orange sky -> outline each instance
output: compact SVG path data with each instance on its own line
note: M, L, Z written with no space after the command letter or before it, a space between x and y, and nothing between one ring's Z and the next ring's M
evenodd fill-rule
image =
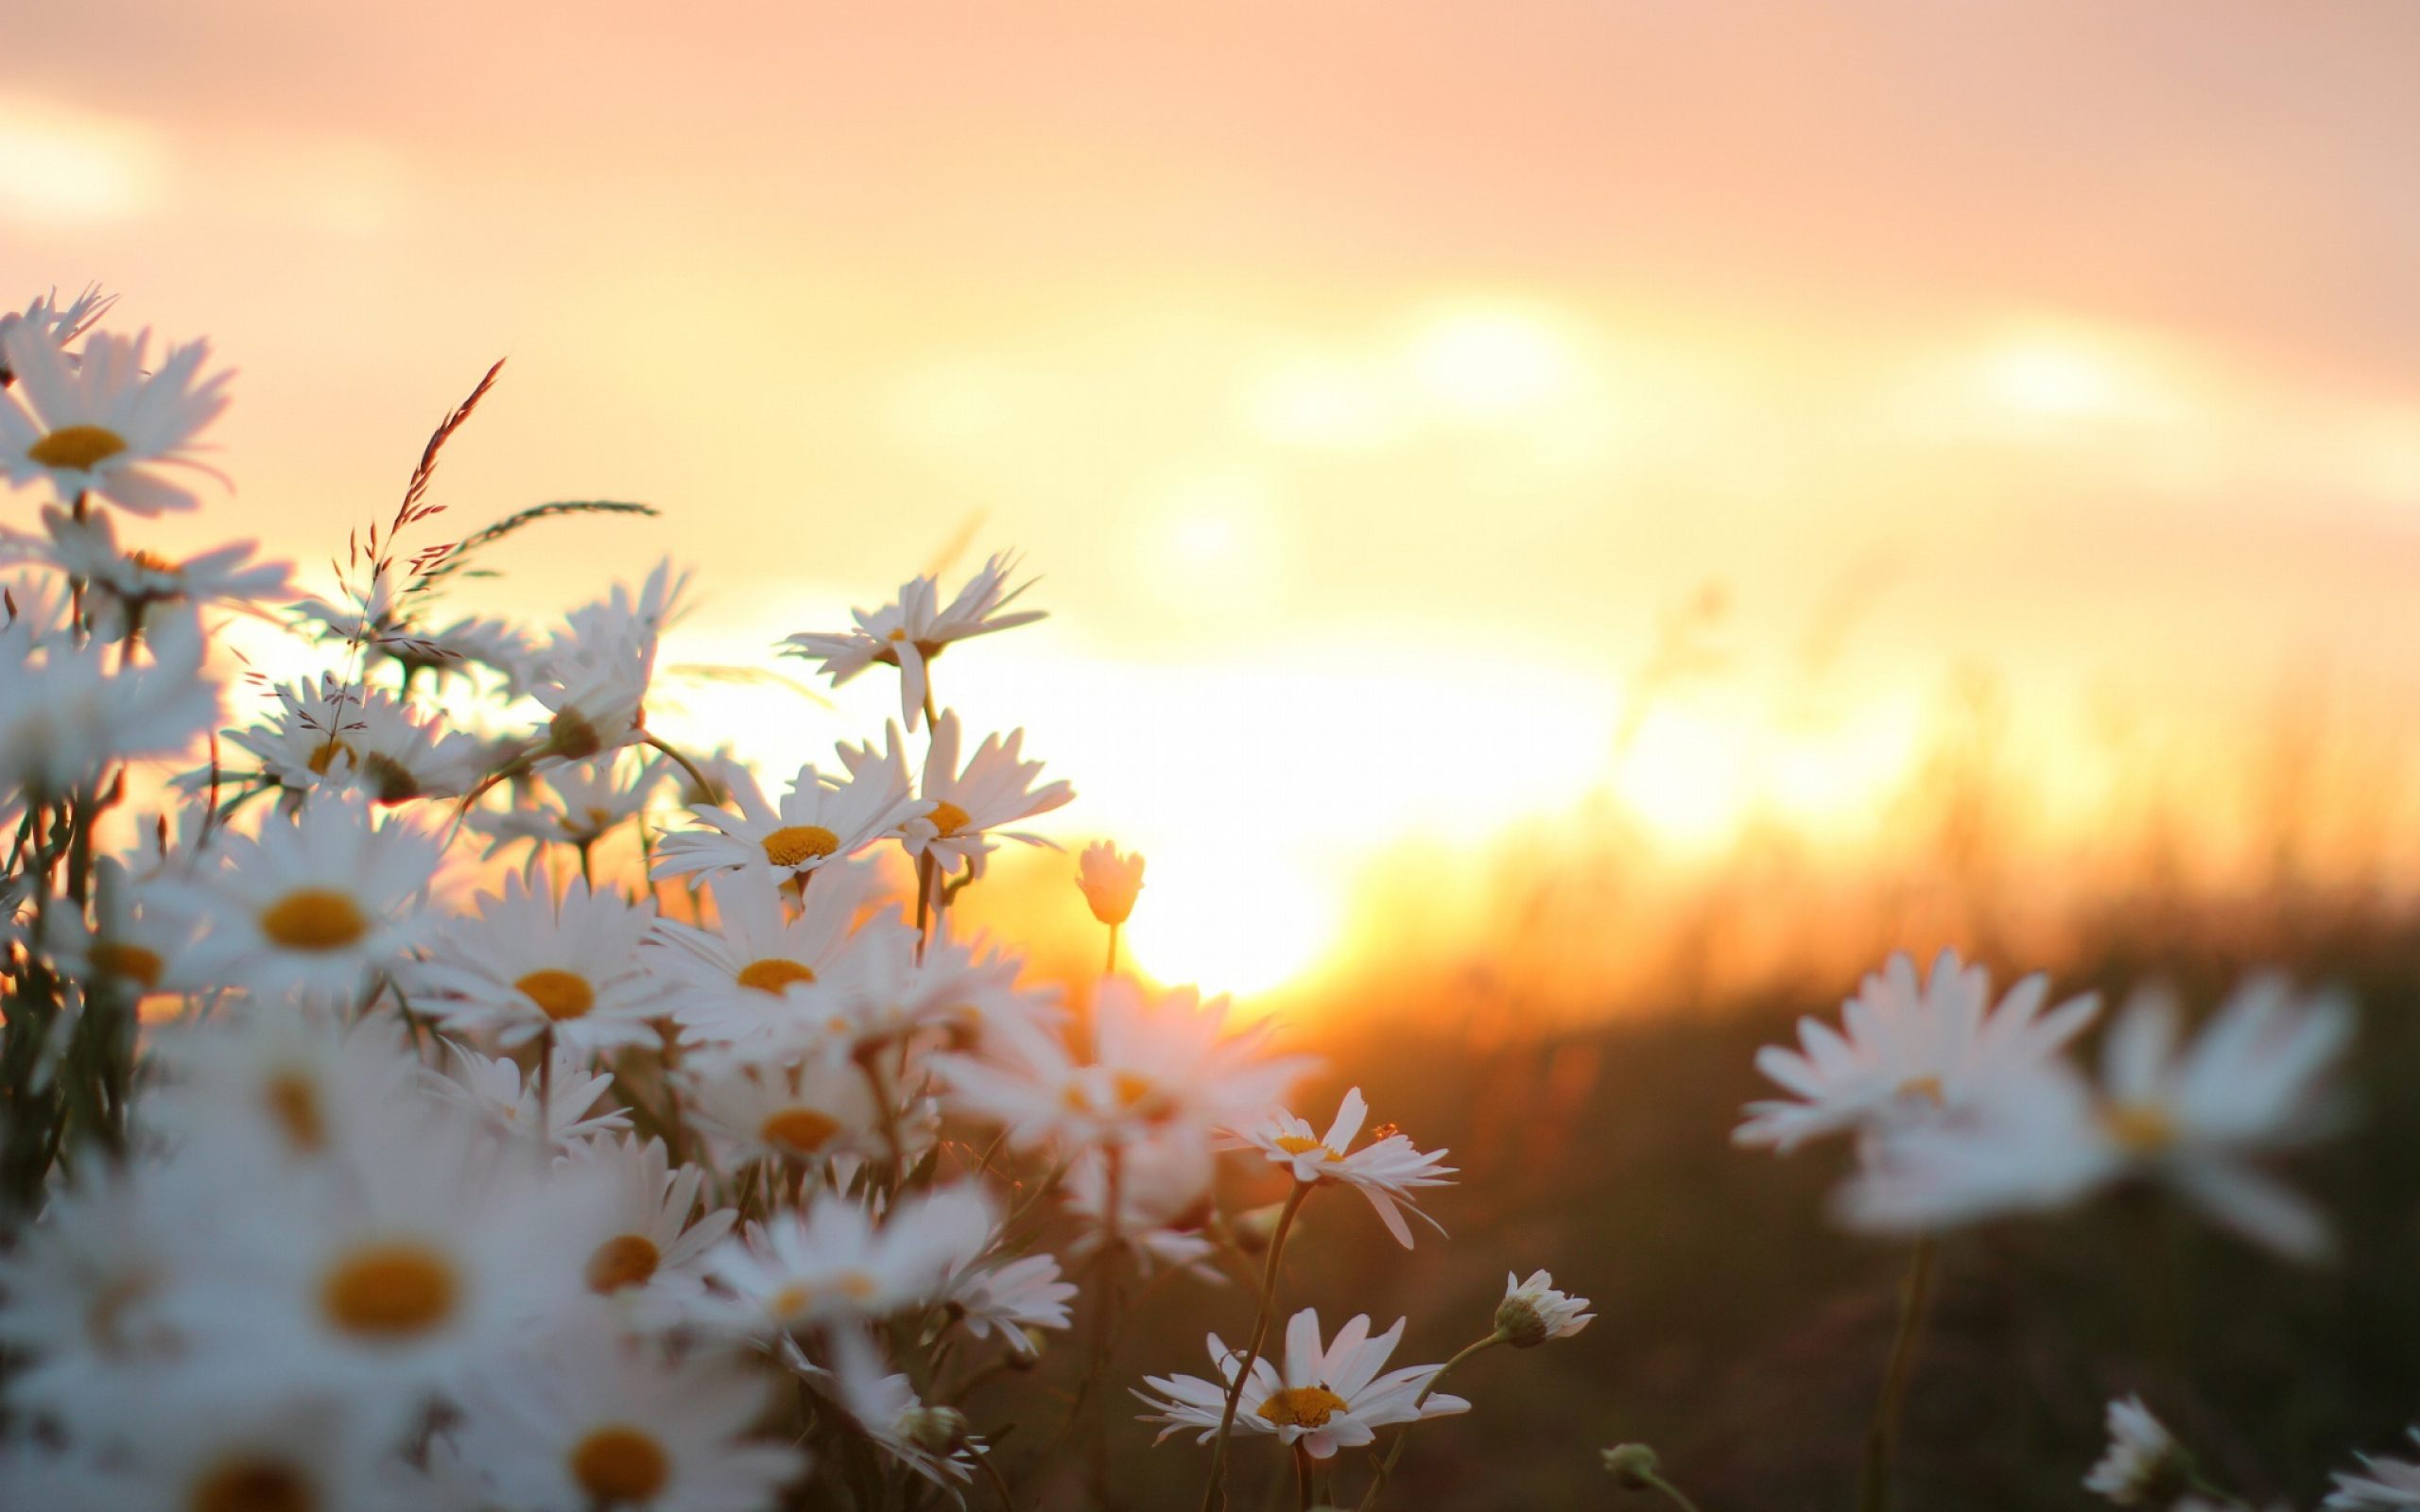
M2419 12L2408 5L1501 3L685 5L78 0L9 26L0 57L0 298L100 278L167 334L210 333L244 374L222 438L241 492L167 543L252 532L308 560L389 505L429 425L497 353L507 381L448 457L441 492L468 523L548 497L638 497L666 510L654 524L574 524L520 549L493 603L560 604L667 549L700 567L711 597L675 656L726 661L883 596L978 514L978 543L1026 549L1050 625L942 663L943 695L987 721L1016 722L1084 795L1062 833L1119 833L1152 850L1162 938L1137 920L1147 965L1245 988L1282 978L1333 940L1354 875L1401 836L1468 847L1610 785L1676 848L1717 844L1761 806L1817 826L1858 821L1910 766L1952 668L1988 666L2010 689L2047 789L2095 784L2076 744L2118 709L2195 741L2255 742L2282 688L2318 675L2370 725L2400 735L2419 671L2406 609L2420 575ZM747 724L760 754L795 763L881 716L875 689L829 714L692 697L701 734ZM1640 703L1659 624L1707 582L1721 585L1714 670Z

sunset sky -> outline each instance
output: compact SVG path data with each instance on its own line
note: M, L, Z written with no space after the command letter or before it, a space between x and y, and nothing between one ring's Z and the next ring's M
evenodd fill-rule
M97 280L125 293L120 321L211 337L242 376L221 437L233 500L159 534L172 547L252 533L308 564L389 508L428 428L498 354L504 385L448 455L439 491L463 527L545 498L645 499L661 521L572 524L527 540L474 602L527 613L566 604L671 552L705 585L675 659L762 662L769 641L881 601L957 541L1026 552L1048 624L943 659L940 690L979 723L1012 725L1082 793L1056 833L1117 835L1152 854L1152 893L1134 937L1146 967L1245 989L1281 982L1335 946L1355 880L1403 840L1473 849L1608 791L1679 852L1719 845L1757 812L1853 830L1910 770L1953 674L1986 668L2016 706L2010 741L2082 815L2112 718L2178 749L2255 749L2280 699L2320 684L2370 732L2411 737L2420 532L2420 10L2408 4L1948 4L1417 3L664 5L79 0L0 47L0 301ZM665 728L791 766L879 724L890 690L868 681L832 713L781 693L691 690Z

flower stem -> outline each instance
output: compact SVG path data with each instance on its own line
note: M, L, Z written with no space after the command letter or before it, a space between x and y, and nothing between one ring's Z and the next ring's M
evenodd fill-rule
M1298 1439L1292 1448L1296 1473L1298 1512L1310 1512L1315 1505L1313 1486L1313 1469L1306 1439Z
M1899 1419L1934 1286L1938 1242L1928 1234L1918 1237L1910 1256L1910 1266L1900 1286L1897 1328L1887 1365L1882 1390L1869 1426L1858 1502L1859 1512L1887 1512L1891 1499L1890 1478L1898 1439Z
M1258 1311L1248 1348L1229 1385L1214 1447L1213 1464L1201 1504L1202 1512L1223 1505L1223 1492L1229 1444L1240 1397L1265 1342L1271 1318L1280 1260L1296 1215L1312 1186L1298 1181L1285 1202L1266 1258Z
M1660 1492L1685 1512L1700 1512L1695 1504L1672 1484L1654 1471L1641 1471L1640 1478L1647 1486Z
M1104 970L1104 976L1115 976L1117 971L1119 949L1119 924L1113 923L1108 926L1108 938L1106 963Z
M1415 1398L1412 1405L1415 1416L1447 1373L1463 1361L1483 1350L1506 1340L1507 1335L1499 1330L1465 1347L1438 1367ZM1370 1512L1400 1458L1412 1423L1407 1423L1399 1430L1358 1506L1359 1512Z
M645 744L668 757L680 766L699 790L702 800L712 802L717 792L716 786L690 759L667 743L651 733L642 733L642 739Z

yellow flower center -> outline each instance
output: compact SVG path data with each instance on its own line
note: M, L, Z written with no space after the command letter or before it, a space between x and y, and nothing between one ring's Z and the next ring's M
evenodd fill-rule
M542 753L577 761L596 755L603 749L603 737L592 723L576 709L567 707L554 713L548 724L548 738Z
M245 1456L220 1462L193 1484L186 1504L187 1512L315 1512L322 1503L310 1483L289 1464L274 1459Z
M1285 1387L1264 1400L1256 1410L1258 1416L1279 1427L1317 1428L1325 1425L1335 1413L1347 1410L1349 1404L1340 1396L1323 1386Z
M316 745L306 763L308 768L314 775L324 776L340 754L349 767L354 764L356 755L348 744L340 740L329 740Z
M128 442L115 432L97 425L77 424L56 429L33 443L26 452L29 459L44 467L86 471L128 449Z
M775 1112L764 1121L759 1133L765 1142L802 1154L815 1154L842 1127L838 1121L812 1108L792 1107Z
M550 1021L560 1022L578 1019L587 1014L595 1005L595 992L588 981L579 973L556 969L543 969L523 976L514 983L515 988L534 1001Z
M164 971L164 963L158 954L138 946L107 940L95 943L90 952L90 963L98 974L134 982L147 991L155 988Z
M832 831L817 824L781 827L768 833L761 843L769 861L778 867L796 867L806 861L830 856L838 850L840 838Z
M937 803L926 817L934 827L938 838L946 838L954 835L970 821L966 810L951 802L944 800Z
M1924 1075L1909 1078L1901 1083L1897 1090L1900 1095L1927 1100L1940 1107L1945 1100L1943 1079L1936 1075Z
M2109 1136L2123 1151L2135 1156L2152 1156L2174 1144L2178 1132L2172 1113L2158 1104L2143 1102L2123 1102L2111 1105L2102 1112L2102 1122Z
M157 1290L157 1280L149 1271L136 1270L118 1277L96 1290L85 1312L85 1329L99 1353L111 1358L121 1358L136 1353L135 1341L128 1336L127 1314Z
M342 950L359 941L369 931L370 921L349 895L330 888L304 887L286 894L261 914L260 922L264 934L274 943L288 950L320 953Z
M137 548L127 551L126 558L129 562L137 567L158 573L173 575L181 569L177 563L162 556L145 549Z
M639 1234L622 1234L603 1242L593 1253L583 1272L589 1288L600 1296L645 1284L656 1273L661 1256L652 1241Z
M768 1301L769 1314L777 1319L784 1319L795 1316L804 1312L812 1302L814 1294L811 1289L802 1284L793 1283L778 1289Z
M1334 1160L1342 1159L1339 1154L1320 1141L1305 1136L1287 1135L1274 1138L1271 1143L1288 1154L1298 1156L1316 1151L1325 1159Z
M791 984L813 983L816 979L816 972L804 964L785 958L769 957L752 962L740 969L735 977L738 986L779 996Z
M326 1128L316 1086L304 1074L289 1072L271 1075L264 1085L262 1097L268 1112L289 1144L300 1153L315 1153L326 1143Z
M1110 1084L1112 1110L1134 1114L1147 1119L1165 1118L1172 1110L1172 1100L1162 1087L1152 1078L1130 1070L1121 1070L1112 1074ZM1095 1111L1095 1099L1083 1083L1070 1083L1062 1093L1063 1104L1071 1111L1084 1114Z
M595 1502L604 1506L642 1503L653 1498L667 1484L670 1469L669 1458L656 1439L639 1429L622 1425L610 1425L594 1430L572 1448L569 1464L574 1478Z
M342 1332L375 1342L402 1342L438 1328L456 1313L459 1287L454 1267L445 1257L426 1247L406 1242L368 1246L352 1252L329 1271L320 1291L321 1309L330 1321Z

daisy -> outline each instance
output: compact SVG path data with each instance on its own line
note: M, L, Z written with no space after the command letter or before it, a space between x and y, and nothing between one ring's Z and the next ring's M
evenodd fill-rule
M454 1067L450 1074L424 1072L423 1087L434 1096L470 1111L496 1143L518 1149L541 1121L539 1079L534 1075L525 1078L519 1063L506 1057L490 1057L452 1040L444 1041ZM558 1152L570 1151L581 1141L629 1130L631 1117L627 1109L608 1099L613 1080L611 1074L592 1074L587 1056L560 1045L554 1051L544 1112L547 1147Z
M1021 959L996 950L986 936L965 942L929 942L920 962L912 931L887 930L864 937L815 989L819 1011L828 1015L828 1032L840 1038L858 1056L908 1040L921 1048L942 1035L951 1043L973 1044L1015 1027L1039 1032L1060 1021L1059 998L1054 988L1020 987Z
M342 1395L306 1386L231 1391L205 1375L208 1366L198 1363L156 1381L119 1405L133 1452L118 1460L125 1477L120 1506L216 1512L220 1509L344 1509L348 1512L403 1512L424 1505L415 1475L395 1458L354 1403Z
M561 1328L537 1348L478 1374L463 1391L464 1412L452 1431L455 1450L465 1463L482 1471L498 1503L527 1512L588 1512L606 1507L649 1512L762 1512L807 1468L804 1456L792 1446L749 1436L768 1405L770 1383L745 1359L705 1351L667 1363L653 1348L618 1339L606 1330Z
M768 1041L735 1052L693 1057L677 1074L683 1103L700 1127L716 1140L727 1160L817 1161L850 1155L864 1157L883 1153L882 1110L861 1068L834 1054L790 1053L786 1047Z
M699 1211L705 1172L691 1163L673 1168L662 1141L629 1138L598 1139L578 1145L560 1166L560 1179L596 1182L608 1190L610 1199L593 1210L596 1222L588 1231L570 1237L563 1249L579 1264L582 1283L595 1295L658 1301L692 1297L701 1289L697 1263L735 1225L737 1215L730 1209Z
M200 469L195 438L228 405L231 372L199 377L209 348L199 341L170 349L155 372L145 373L149 332L131 338L95 333L75 364L44 334L22 319L0 335L0 360L15 374L16 386L0 393L0 467L17 488L46 477L64 501L95 494L138 516L190 509L199 503L194 494L158 471L164 464Z
M658 921L652 901L631 903L615 892L593 893L583 880L572 880L558 902L515 877L508 878L500 894L481 894L475 913L449 920L410 975L418 990L430 995L429 1007L446 1028L491 1035L508 1048L544 1036L583 1052L660 1042L652 1022L669 1012L665 984L647 971L639 949Z
M208 975L194 971L194 948L200 922L153 887L132 877L119 859L107 856L95 863L92 925L74 910L55 908L41 919L38 936L42 949L62 974L74 976L91 987L107 986L138 998L155 992L191 992L210 986Z
M288 564L251 560L258 543L240 541L177 562L144 550L119 547L112 514L93 511L80 519L59 506L45 506L42 512L44 535L0 533L0 550L41 562L87 584L87 608L95 613L96 627L107 639L119 639L129 627L139 627L148 608L161 603L221 603L247 610L261 602L289 595Z
M0 388L9 387L15 378L5 358L7 333L22 325L60 352L91 329L117 302L118 295L104 295L97 284L88 285L76 299L61 307L56 288L29 302L22 312L0 312Z
M455 796L468 790L493 760L487 744L467 732L443 730L435 720L422 717L382 691L356 686L323 673L316 688L301 680L270 690L277 706L265 723L225 731L228 741L254 757L258 765L236 778L299 794L326 785L358 788L382 804L401 803L416 798Z
M950 1308L974 1338L988 1339L995 1329L1012 1352L1028 1358L1039 1352L1028 1330L1066 1330L1072 1326L1068 1302L1078 1295L1078 1287L1063 1280L1057 1258L1044 1252L1000 1263L981 1263L966 1267L949 1280L944 1290Z
M949 644L1018 627L1046 617L1045 610L1000 612L1032 584L1007 589L1007 579L1017 562L1012 555L994 555L946 607L940 604L938 575L920 576L903 587L898 600L875 611L853 610L855 628L838 633L797 632L779 644L784 654L819 662L821 670L837 688L874 664L893 665L900 671L901 718L909 731L916 731L929 694L927 663Z
M2009 1084L1958 1123L1903 1128L1878 1141L1841 1200L1842 1214L1855 1226L1886 1229L1923 1229L2010 1212L2058 1209L2120 1180L2146 1178L2171 1188L2224 1226L2290 1258L2317 1259L2329 1247L2325 1219L2301 1197L2256 1167L2256 1160L2305 1144L2327 1128L2325 1081L2354 1031L2350 1006L2332 998L2298 1001L2282 978L2261 975L2237 989L2190 1045L2179 1047L2179 1010L2173 997L2157 988L2138 993L2103 1042L2099 1089L2062 1065Z
M2106 1452L2083 1480L2083 1487L2120 1506L2166 1506L2185 1489L2191 1469L2184 1452L2164 1425L2144 1406L2138 1395L2108 1402L2106 1419L2109 1441Z
M705 1264L720 1294L700 1303L700 1318L744 1333L783 1332L812 1325L876 1318L935 1298L945 1280L983 1248L997 1221L987 1197L977 1187L960 1185L901 1200L878 1222L862 1203L829 1192L819 1193L804 1211L785 1211L716 1247Z
M1586 1312L1590 1300L1554 1289L1550 1274L1541 1268L1524 1281L1517 1280L1513 1273L1508 1272L1506 1293L1495 1314L1495 1327L1507 1343L1516 1348L1532 1348L1550 1340L1573 1337L1593 1320L1594 1314Z
M537 846L552 843L591 848L614 830L644 814L660 786L666 769L659 764L633 762L620 752L588 761L552 764L523 784L516 784L516 797L531 800L504 810L475 808L466 817L467 826L490 837L489 856L519 839Z
M2324 1512L2410 1512L2420 1507L2420 1462L2378 1456L2360 1455L2361 1472L2342 1471L2334 1473L2334 1489L2321 1504ZM2410 1431L2415 1440L2420 1442L2420 1428Z
M1097 921L1114 927L1123 924L1130 918L1143 885L1145 859L1140 853L1121 853L1109 842L1098 842L1088 846L1080 853L1077 884Z
M1236 1404L1235 1427L1276 1435L1283 1446L1300 1443L1313 1459L1331 1459L1340 1449L1368 1445L1379 1427L1469 1411L1467 1400L1438 1392L1414 1404L1440 1366L1409 1366L1379 1375L1402 1336L1405 1319L1373 1338L1367 1315L1355 1315L1323 1349L1317 1311L1305 1308L1288 1323L1283 1367L1265 1357L1256 1359ZM1210 1354L1222 1378L1217 1383L1191 1376L1146 1377L1157 1399L1137 1390L1133 1395L1155 1410L1139 1420L1166 1424L1158 1439L1186 1429L1201 1429L1197 1441L1206 1444L1218 1435L1241 1357L1212 1333L1207 1341Z
M651 968L681 989L675 1016L694 1040L733 1041L764 1032L805 998L804 989L830 979L856 952L885 949L912 958L914 935L892 909L857 922L881 894L879 877L873 867L849 862L822 868L816 883L801 895L799 914L789 918L773 868L760 856L750 856L739 870L716 873L707 882L715 904L716 927L710 931L666 919L657 925L646 956Z
M528 693L552 714L535 753L536 759L579 761L645 740L645 700L651 685L662 631L683 610L680 599L689 581L686 572L674 576L668 560L660 562L638 593L615 584L608 597L570 612L563 631L532 659Z
M368 662L390 662L402 668L406 686L424 670L441 677L473 664L486 665L502 677L505 693L515 697L526 692L537 648L529 634L504 621L466 616L441 628L428 628L419 618L428 601L412 593L412 581L376 571L365 593L332 601L312 596L292 606L298 627L307 628L321 642L359 648Z
M36 640L28 624L15 635L0 636L0 784L24 789L42 801L96 782L103 767L113 762L179 755L218 721L219 687L203 676L204 639L189 613L164 617L149 638L150 662L128 666L125 655L97 639L79 647L63 639Z
M733 793L740 812L711 805L693 806L689 813L707 827L666 834L652 874L659 879L767 862L784 878L804 878L821 868L900 833L902 824L925 814L933 807L911 797L904 762L857 769L845 782L826 778L812 765L803 765L777 807L767 804L761 794L742 786Z
M392 970L430 929L425 901L441 858L441 841L421 828L392 817L380 821L358 795L319 795L291 818L272 814L254 836L226 835L217 843L218 864L175 894L205 918L208 928L199 951L221 979L268 996L292 988L318 997L354 995L373 974Z
M953 1407L925 1404L905 1374L888 1372L871 1342L852 1330L839 1335L836 1368L828 1372L811 1362L794 1339L783 1339L780 1355L792 1370L814 1384L835 1388L839 1403L865 1435L915 1473L954 1495L975 1473L976 1457L988 1452L980 1436L972 1434L965 1415Z
M932 857L945 872L963 867L978 876L995 836L1039 847L1053 847L1055 843L1034 833L999 828L1063 806L1074 799L1073 786L1063 781L1033 788L1044 764L1019 760L1023 730L1006 736L989 735L959 769L961 729L957 713L945 711L934 724L923 770L921 796L928 807L907 823L904 837L910 854ZM874 761L870 745L853 753L844 745L841 757L853 767ZM899 760L900 743L895 728L890 732L886 762Z
M1155 996L1129 978L1110 978L1100 982L1092 999L1091 1055L1083 1055L1057 1026L1007 1016L989 1025L986 1054L936 1056L934 1064L953 1106L969 1115L1002 1125L1019 1146L1131 1144L1176 1128L1200 1128L1251 1118L1264 1110L1316 1062L1310 1057L1269 1055L1270 1022L1236 1028L1227 997L1202 1001L1195 988L1182 987Z
M1090 1149L1078 1157L1063 1179L1062 1194L1067 1210L1083 1228L1068 1247L1073 1255L1090 1254L1107 1241L1123 1245L1145 1263L1193 1267L1218 1247L1203 1232L1212 1218L1211 1188L1216 1160L1208 1141L1189 1130L1176 1129L1155 1138L1118 1146L1115 1212L1111 1212L1111 1161L1106 1151Z
M1446 1185L1455 1169L1442 1163L1447 1151L1420 1152L1390 1125L1359 1151L1349 1148L1366 1118L1366 1104L1357 1087L1346 1092L1335 1120L1322 1137L1305 1122L1280 1108L1256 1128L1230 1130L1242 1145L1257 1149L1272 1163L1288 1171L1298 1185L1344 1184L1359 1190L1401 1246L1412 1248L1412 1233L1400 1215L1403 1206L1420 1211L1410 1194L1418 1190ZM1442 1234L1443 1227L1423 1213L1419 1214Z
M153 1059L165 1083L142 1107L158 1128L179 1140L188 1163L205 1159L231 1172L290 1172L299 1165L371 1155L419 1101L419 1067L407 1051L405 1028L393 1014L373 1012L350 1024L307 1013L296 1003L268 1001L228 1005L211 1016L162 1027L156 1038Z
M1800 1051L1768 1045L1756 1057L1757 1068L1792 1096L1751 1104L1734 1140L1787 1152L1810 1139L1848 1129L1872 1129L1962 1108L1998 1081L2024 1076L2050 1063L2099 1010L2097 997L2080 996L2043 1015L2048 982L2040 973L2024 978L1993 1008L1985 969L1962 966L1954 952L1944 950L1925 981L1906 954L1894 954L1881 972L1870 974L1843 1010L1844 1034L1808 1018L1799 1021Z

